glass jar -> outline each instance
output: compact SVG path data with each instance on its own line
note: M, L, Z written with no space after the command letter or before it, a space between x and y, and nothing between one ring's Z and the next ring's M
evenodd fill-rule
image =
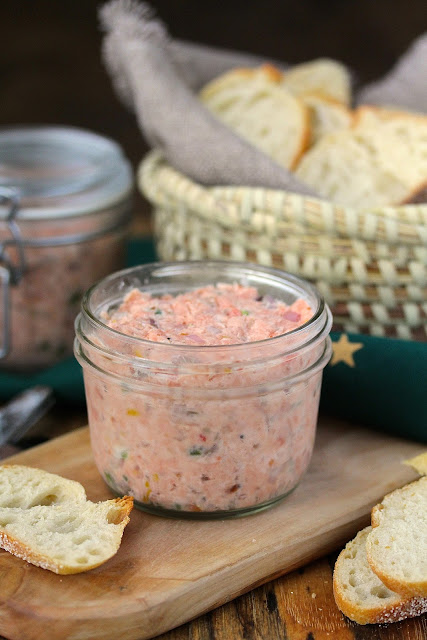
M243 263L215 261L196 262L191 261L140 266L113 274L91 288L84 296L81 313L76 320L75 355L83 368L93 455L98 468L110 488L119 495L131 493L140 509L159 515L195 518L227 517L248 514L273 505L293 490L308 467L314 444L322 374L331 352L330 338L331 313L312 284L279 270ZM288 304L300 299L306 300L314 312L310 320L298 328L277 337L244 344L213 346L193 346L153 342L119 333L104 323L105 314L118 307L126 294L135 287L156 296L167 293L174 295L215 283L240 283L256 287L260 295L272 296Z
M52 364L72 353L74 322L84 291L95 281L124 266L125 252L125 238L131 214L132 171L119 146L110 139L81 129L60 127L14 127L0 130L0 278L2 294L0 308L0 368L19 371L32 371Z

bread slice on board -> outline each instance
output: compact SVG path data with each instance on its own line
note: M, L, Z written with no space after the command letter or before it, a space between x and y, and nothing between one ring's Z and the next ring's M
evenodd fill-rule
M286 168L293 169L308 146L310 135L308 107L280 84L281 72L268 64L256 69L234 69L218 77L204 87L200 93L200 98L206 107L219 119L236 133L251 143Z
M419 615L427 611L427 598L418 597L406 598L392 591L386 587L371 569L367 560L366 549L366 540L373 528L367 527L356 535L354 539L348 543L338 557L335 565L333 577L333 587L335 600L340 610L349 618L359 624L365 624L388 623Z
M96 503L87 500L85 490L79 483L39 469L18 465L2 465L0 469L0 547L33 564L60 574L78 573L92 569L105 562L116 553L120 545L124 529L129 521L129 514L133 506L133 498L127 496Z
M366 543L367 559L373 571L388 588L405 597L417 596L422 597L427 597L427 475L385 496L381 503L374 507L371 516L372 530L367 537Z
M86 495L84 487L79 483L42 470L21 465L0 465L0 508L11 507L26 509L39 505L61 504L73 501L86 502Z
M133 503L132 498L126 497L95 503L89 501L47 506L35 506L28 509L12 508L0 508L0 546L6 550L30 563L59 574L72 574L87 571L104 563L116 553L120 545L124 528L128 522Z
M344 65L334 60L327 58L321 58L296 65L284 72L282 84L295 95L301 97L311 94L319 94L348 106L351 101L351 79L350 74Z

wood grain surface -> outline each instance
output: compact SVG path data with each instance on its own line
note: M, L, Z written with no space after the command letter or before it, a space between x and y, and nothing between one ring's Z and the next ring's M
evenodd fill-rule
M59 576L30 565L4 552L0 552L0 632L10 640L66 639L140 640L158 635L227 602L224 606L168 634L162 638L228 638L288 638L292 640L321 640L328 638L391 638L426 639L425 618L411 623L411 634L419 627L419 635L360 635L360 628L347 622L333 604L330 563L325 559L264 586L233 602L237 596L340 546L368 521L370 508L389 490L414 478L414 471L401 464L402 460L421 451L422 446L325 419L319 429L315 453L310 469L297 490L280 505L262 514L230 521L193 522L160 518L134 510L118 554L101 568L75 576ZM19 454L9 460L50 470L83 482L90 499L97 500L111 496L92 462L87 429L81 429ZM384 626L376 630L382 634Z

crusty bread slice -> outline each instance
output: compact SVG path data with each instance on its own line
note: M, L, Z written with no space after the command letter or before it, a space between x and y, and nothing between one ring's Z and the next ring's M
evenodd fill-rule
M348 543L338 557L335 565L333 577L333 587L335 600L339 608L348 618L360 624L388 623L419 615L427 611L427 598L418 597L406 598L388 589L371 569L367 560L366 549L366 540L373 528L367 527L356 535L354 539Z
M328 58L320 58L314 60L296 65L284 72L282 82L285 87L294 94L301 97L311 94L321 94L344 105L350 105L351 99L351 80L350 75L347 69L343 64Z
M368 561L372 569L384 584L390 589L406 597L417 596L427 597L427 475L385 496L381 503L374 507L371 516L372 530L367 537L366 548Z
M200 91L200 99L213 114L236 133L270 156L279 164L289 169L294 168L308 145L310 135L309 116L307 107L280 83L282 73L269 64L255 69L234 69L216 78Z
M25 509L39 505L61 504L73 501L86 502L86 495L84 487L79 483L39 469L21 465L1 465L0 470L0 508L9 507L15 507Z
M402 204L420 195L425 187L427 179L427 118L414 117L372 118L364 115L355 126L349 129L341 130L325 136L304 155L296 170L297 177L318 191L322 196L339 204L363 209L368 208Z
M60 574L77 573L91 569L105 562L116 553L120 545L124 528L129 521L129 514L133 506L133 498L128 496L98 503L88 502L83 486L79 483L39 469L20 465L1 465L0 470L0 547L31 563Z
M123 531L129 520L129 514L133 505L132 497L124 497L97 503L89 502L72 502L48 506L35 506L27 509L13 508L0 508L0 546L6 550L30 563L59 574L74 574L92 569L105 562L116 553L120 545Z
M310 120L310 147L326 135L341 129L346 129L352 126L354 118L351 110L341 103L326 96L321 94L307 94L301 98L309 110Z

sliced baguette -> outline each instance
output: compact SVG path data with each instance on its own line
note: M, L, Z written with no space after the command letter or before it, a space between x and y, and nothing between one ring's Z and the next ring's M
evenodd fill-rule
M59 574L72 574L90 570L107 561L116 553L120 545L123 531L129 520L129 514L133 505L132 497L124 497L97 503L88 501L46 506L35 506L28 509L12 508L0 508L0 546L14 555L30 563Z
M401 204L420 196L425 187L427 176L427 118L370 118L363 116L355 126L349 129L337 131L324 137L304 155L295 172L298 178L317 190L322 196L339 204L362 209Z
M338 607L348 618L360 624L388 623L419 615L427 611L427 598L418 597L406 598L388 589L371 569L367 560L366 549L366 540L373 528L367 527L356 535L354 539L348 543L337 559L334 570L333 579L333 585L334 597Z
M387 587L405 597L417 596L422 597L427 597L427 475L385 496L382 502L373 508L371 516L372 530L367 537L366 546L368 562L374 572Z
M49 473L43 470L21 465L1 465L0 470L0 508L11 507L26 509L39 505L62 504L72 501L86 502L86 491L80 483L64 478L58 475Z
M1 465L0 470L0 547L31 563L59 574L79 573L96 567L105 562L116 553L120 545L124 529L129 520L129 514L133 506L133 498L128 496L98 503L87 501L84 488L79 483L39 469L20 465Z
M310 122L310 146L312 146L326 135L341 129L346 129L352 126L354 118L351 110L339 102L321 94L307 94L302 97L303 102L309 108Z
M200 99L213 114L231 129L268 155L285 168L292 169L296 166L302 154L308 146L310 135L309 116L307 107L289 91L280 84L282 73L269 64L255 69L234 69L218 77L204 87L200 93Z
M296 65L283 73L282 85L297 96L302 97L312 94L321 94L346 106L350 105L351 99L351 80L350 75L346 67L342 64L334 60L327 58L320 58L314 60Z

